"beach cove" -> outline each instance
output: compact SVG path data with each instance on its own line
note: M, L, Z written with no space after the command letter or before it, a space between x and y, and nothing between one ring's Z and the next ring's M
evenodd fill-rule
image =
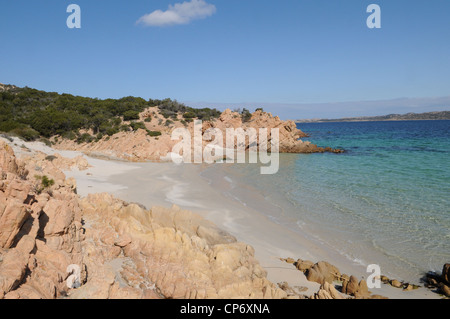
M342 274L350 274L362 279L368 279L367 265L380 264L383 274L400 281L421 285L421 274L429 270L439 271L439 264L448 258L444 255L433 255L439 258L435 266L429 267L427 262L410 267L398 262L400 256L391 255L373 245L373 241L363 242L367 235L366 225L374 232L384 230L369 223L346 222L345 216L338 215L342 210L338 204L347 203L345 213L360 214L360 218L370 217L370 194L380 195L372 186L377 181L377 177L368 178L368 172L359 169L355 161L366 163L367 153L386 149L386 144L372 138L368 149L360 146L350 146L345 154L280 154L280 170L276 175L264 176L259 174L259 164L182 164L145 162L135 163L108 157L100 153L87 156L77 151L56 150L38 142L25 142L13 137L10 143L19 158L38 152L51 156L47 159L59 165L66 163L57 153L76 164L81 170L63 164L66 177L75 179L77 192L81 199L97 198L99 193L108 193L126 202L148 209L158 206L174 211L181 209L198 214L224 231L225 239L229 235L254 248L256 258L267 273L267 279L275 284L288 285L297 295L312 296L320 289L320 284L308 280L292 263L299 259L313 262L326 261L337 267ZM445 148L439 151L437 145L427 143L424 150L424 140L430 137L425 135L408 147L392 142L392 148L388 148L381 167L385 169L396 163L397 156L403 164L403 158L419 148L426 154L436 151L434 170L439 171L440 156L445 156ZM408 292L383 284L380 289L371 289L371 293L391 298L441 298L441 296L423 287ZM311 127L312 138L321 138L337 147L346 146L345 134L336 138L336 128L320 134ZM346 190L345 186L350 176L354 182L363 177L364 181L358 184L364 196L360 197L357 192ZM344 130L352 142L364 138ZM422 257L416 245L413 249L412 260ZM398 210L395 206L386 206L387 211L394 217ZM445 202L445 197L436 192L433 196ZM445 174L439 174L444 182L441 192L445 192ZM423 181L434 181L433 176L429 174ZM356 205L362 197L365 207ZM389 187L385 187L388 194L395 194ZM371 193L365 193L364 185L368 186ZM424 206L430 198L424 197L422 201ZM436 224L440 227L447 227L444 222ZM386 156L394 156L390 161L386 161ZM445 231L434 235L446 236ZM352 196L358 201L348 201ZM382 196L378 199L382 202L386 199ZM430 241L426 236L419 239ZM418 133L404 130L414 135ZM407 138L409 145L412 138Z
M304 274L280 259L287 258L310 260L314 262L327 261L339 268L342 273L348 273L364 279L370 275L363 265L353 262L341 254L309 234L295 231L270 217L281 208L266 200L264 196L247 185L240 185L240 191L245 191L245 202L229 195L233 187L224 174L222 163L211 166L188 164L177 165L170 163L127 163L87 158L94 167L85 172L64 172L77 180L79 196L86 196L91 193L108 192L125 201L139 203L149 208L156 205L170 208L173 204L198 213L238 239L255 248L255 256L267 272L269 280L275 283L287 282L290 287L298 287L303 295L311 295L320 288L319 284L307 280ZM381 289L372 289L372 293L392 298L408 299L413 298L440 298L440 296L423 287L413 291L404 291L383 284ZM109 175L106 179L104 173L109 168Z

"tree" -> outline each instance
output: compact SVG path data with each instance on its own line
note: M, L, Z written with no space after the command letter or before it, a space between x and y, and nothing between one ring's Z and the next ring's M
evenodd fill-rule
M129 110L123 113L124 122L125 121L138 120L139 118L139 111Z
M242 120L243 122L247 122L251 120L252 116L252 114L245 108L243 108L241 115L242 116Z

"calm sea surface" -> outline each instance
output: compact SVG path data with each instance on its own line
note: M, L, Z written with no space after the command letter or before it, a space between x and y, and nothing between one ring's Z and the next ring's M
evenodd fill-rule
M227 180L238 185L247 185L258 191L271 203L280 209L265 212L275 221L318 240L355 263L363 265L379 264L384 274L395 276L400 279L416 282L422 273L431 270L440 271L444 263L450 262L450 121L398 121L388 122L319 123L298 124L299 128L311 136L305 139L317 145L346 149L345 154L281 154L280 171L274 175L259 175L259 166L247 164L224 166ZM231 195L245 203L245 192L237 185Z

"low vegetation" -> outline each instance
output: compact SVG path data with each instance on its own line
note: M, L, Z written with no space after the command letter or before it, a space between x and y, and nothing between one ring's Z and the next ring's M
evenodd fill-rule
M52 179L50 179L46 176L45 175L43 176L36 175L35 177L38 182L38 183L35 187L35 192L39 194L46 189L52 187L55 183L56 182Z
M5 132L9 134L18 136L28 141L33 141L42 137L47 139L54 136L60 136L64 139L75 140L79 143L88 143L97 141L106 136L111 136L122 131L135 131L139 129L146 129L144 122L150 122L151 118L139 122L140 118L139 114L149 107L158 107L161 114L167 119L169 124L181 117L185 123L197 119L208 120L219 117L221 112L215 109L206 108L202 109L195 109L171 99L160 100L146 99L135 97L126 97L119 99L104 99L90 98L52 92L47 92L29 88L20 88L13 86L7 86L7 89L0 92L0 132ZM148 131L149 136L158 136L159 132ZM90 131L93 135L86 132Z

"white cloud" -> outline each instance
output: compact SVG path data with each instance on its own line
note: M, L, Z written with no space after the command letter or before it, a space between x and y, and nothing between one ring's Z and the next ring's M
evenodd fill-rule
M137 21L138 24L142 24L148 26L169 26L183 24L187 24L193 20L206 18L212 15L216 12L216 8L214 5L207 3L203 0L192 0L188 2L178 3L170 5L167 11L157 10L143 16Z

